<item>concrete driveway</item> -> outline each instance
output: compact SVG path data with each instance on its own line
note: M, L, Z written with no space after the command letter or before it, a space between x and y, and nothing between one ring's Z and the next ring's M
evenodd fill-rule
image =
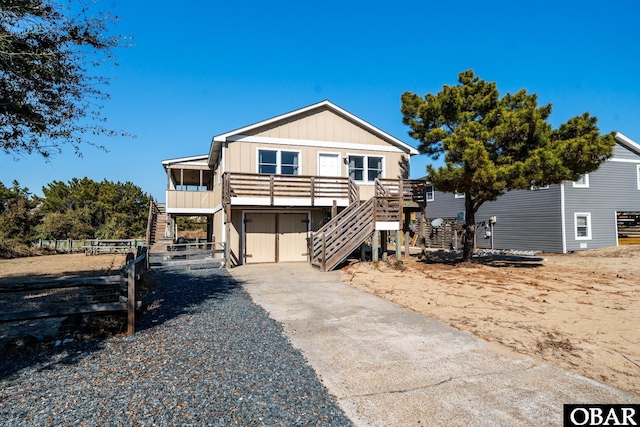
M330 393L336 396L339 404L356 426L400 426L407 425L468 426L562 425L563 403L640 403L639 397L561 369L540 360L513 352L502 346L490 343L425 316L414 313L393 303L340 283L340 272L323 273L306 264L243 265L230 271L233 277L242 282L252 298L282 324L292 344L302 351Z

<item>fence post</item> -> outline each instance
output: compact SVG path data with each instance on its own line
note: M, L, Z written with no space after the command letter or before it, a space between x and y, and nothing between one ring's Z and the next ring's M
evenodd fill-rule
M136 279L135 268L135 264L134 259L127 264L128 297L127 304L127 325L128 323L127 334L132 336L135 332L135 311L136 307L135 294L135 285Z

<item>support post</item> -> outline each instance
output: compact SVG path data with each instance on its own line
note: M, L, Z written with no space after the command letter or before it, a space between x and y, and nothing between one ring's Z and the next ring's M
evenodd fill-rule
M408 258L410 255L410 244L411 242L410 233L411 232L407 231L405 233L404 243L405 249L405 258Z
M360 261L364 262L366 259L366 244L363 242L360 246Z
M322 264L321 262L322 271L327 271L326 268L326 255L327 257L326 248L326 236L324 232L322 234L322 243L321 248Z
M375 267L377 267L379 259L378 253L379 249L379 233L376 229L373 234L372 245L372 260Z
M225 208L225 237L224 246L225 254L224 252L225 258L225 268L228 270L230 267L230 246L231 224L231 205L227 204Z
M331 213L331 218L333 219L336 215L337 217L337 200L334 199L333 201Z
M388 253L387 255L388 247L387 248L388 240L388 231L384 230L386 231L381 231L381 245L382 257L382 261L386 261L387 259Z
M395 239L396 237L396 258L399 262L401 259L401 241L402 231L397 229Z

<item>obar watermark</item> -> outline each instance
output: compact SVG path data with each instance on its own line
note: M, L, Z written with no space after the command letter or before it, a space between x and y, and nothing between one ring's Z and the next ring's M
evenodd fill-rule
M565 404L563 414L563 424L565 427L584 426L640 426L640 404L635 404L626 405L622 404L589 404L585 405L575 404Z

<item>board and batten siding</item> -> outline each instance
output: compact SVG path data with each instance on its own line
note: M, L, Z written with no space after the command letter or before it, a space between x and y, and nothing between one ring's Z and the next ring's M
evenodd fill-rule
M289 151L295 151L300 153L300 175L318 175L318 153L334 153L340 156L340 177L348 177L348 166L343 160L346 155L359 155L383 157L384 178L398 179L408 177L408 171L403 165L408 164L408 154L390 150L388 151L373 151L365 149L350 149L330 148L285 144L269 144L246 141L237 141L229 144L225 152L227 165L226 172L251 173L258 173L258 149Z
M388 142L380 138L369 131L326 108L321 110L312 110L298 117L294 120L284 120L260 127L247 133L248 135L261 137L324 141L330 142L335 141L375 145L388 146Z

